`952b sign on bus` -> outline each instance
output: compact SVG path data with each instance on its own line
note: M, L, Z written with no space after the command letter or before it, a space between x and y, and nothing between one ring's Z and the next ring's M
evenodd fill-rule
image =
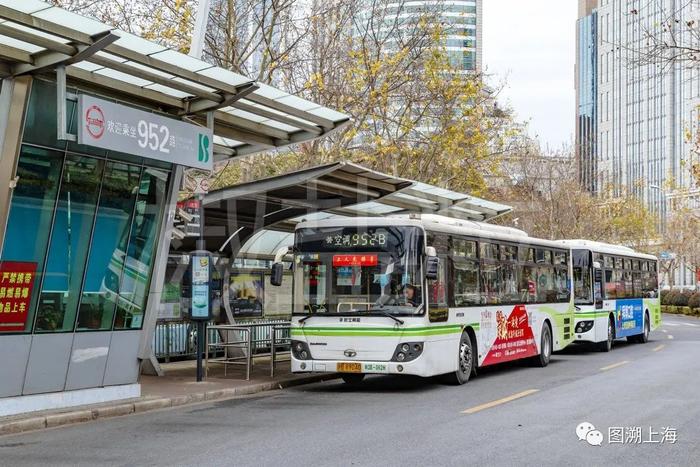
M210 129L153 113L143 111L87 95L79 95L79 118L78 143L121 152L210 171L213 167L213 133Z

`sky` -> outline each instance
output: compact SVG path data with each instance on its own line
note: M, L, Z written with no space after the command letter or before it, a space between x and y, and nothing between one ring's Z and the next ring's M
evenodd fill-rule
M509 104L515 111L517 120L528 122L531 136L538 136L542 145L556 149L573 141L575 117L574 71L575 57L575 25L577 14L577 0L484 0L483 59L484 71L491 76L488 81L495 87L505 82L505 88L501 91L499 102Z

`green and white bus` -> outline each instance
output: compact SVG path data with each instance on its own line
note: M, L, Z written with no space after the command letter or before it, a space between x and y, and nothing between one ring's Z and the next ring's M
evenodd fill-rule
M465 384L478 367L526 358L539 366L547 366L553 351L562 349L573 341L573 301L570 291L571 268L568 247L552 241L536 239L517 229L432 215L419 216L334 219L301 222L296 228L293 256L292 372L340 372L347 382L358 382L368 373L417 375L425 377L440 375L457 384ZM272 267L271 284L278 285L281 281L283 256L290 252L280 250Z
M571 248L573 272L573 290L575 309L574 333L577 341L594 343L600 351L611 351L614 339L626 338L629 342L647 343L650 332L660 326L661 320L658 280L658 262L655 256L640 253L626 247L585 240L560 240L559 245Z

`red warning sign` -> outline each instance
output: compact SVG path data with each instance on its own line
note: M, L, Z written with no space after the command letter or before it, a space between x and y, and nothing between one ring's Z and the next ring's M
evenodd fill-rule
M508 317L500 310L496 312L497 336L486 357L482 365L489 365L537 355L538 351L533 332L530 326L526 309L524 305L516 305Z
M4 261L0 263L0 331L24 331L28 316L34 282L37 263L29 262L18 262Z

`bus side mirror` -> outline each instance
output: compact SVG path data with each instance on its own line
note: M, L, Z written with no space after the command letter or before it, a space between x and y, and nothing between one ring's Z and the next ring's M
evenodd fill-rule
M281 286L283 278L284 266L282 262L277 262L272 264L271 269L271 274L270 281L271 285L276 286Z
M438 279L439 261L436 251L434 247L427 247L426 250L427 259L426 262L426 279L430 280L434 280Z
M270 281L271 285L276 286L281 286L283 278L284 266L282 261L283 261L284 256L290 252L291 248L287 246L279 248L275 255L274 261L271 267L271 276Z

